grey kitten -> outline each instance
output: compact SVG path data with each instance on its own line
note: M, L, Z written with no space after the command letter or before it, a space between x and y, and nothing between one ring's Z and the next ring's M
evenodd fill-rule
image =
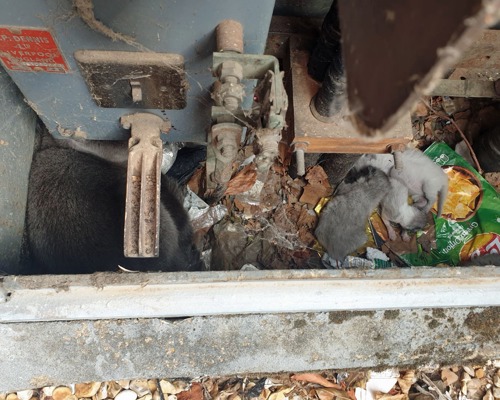
M435 164L432 160L419 150L413 149L407 149L401 153L402 169L398 169L394 168L394 162L392 154L367 154L362 156L355 165L354 168L360 168L370 165L381 169L391 177L397 179L408 188L408 192L414 201L414 205L428 213L437 199L438 207L437 217L441 215L442 209L447 196L448 186L448 178L446 174L439 165Z
M123 254L123 238L126 182L126 169L91 155L70 149L47 146L34 155L29 180L26 227L31 271L38 273L63 274L93 273L97 271L116 270L118 265L132 270L159 271L200 270L202 266L198 252L193 244L193 234L188 215L183 207L183 197L175 181L162 175L160 222L160 258L125 258Z
M355 170L351 170L344 181L340 183L333 197L328 203L320 215L315 234L318 240L326 249L331 258L341 261L349 254L365 243L367 239L365 232L367 221L370 215L386 194L385 190L389 185L389 180L385 173L379 169L370 166Z
M395 231L391 224L391 221L397 223L403 228L402 237L404 241L409 241L409 237L406 230L415 230L424 228L427 222L427 212L416 207L408 204L408 188L397 179L390 177L388 190L381 200L380 209L380 215L387 229L390 240L395 240L397 236Z

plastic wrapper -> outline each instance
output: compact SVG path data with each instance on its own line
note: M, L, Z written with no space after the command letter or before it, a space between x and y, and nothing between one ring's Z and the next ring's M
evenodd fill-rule
M201 229L209 228L218 222L227 214L227 210L226 206L220 204L211 207L192 191L189 187L184 201L184 208L188 210L192 225L195 232Z
M449 179L448 193L441 218L437 218L435 204L429 217L430 226L416 233L408 243L397 241L391 242L384 240L385 236L384 228L372 219L371 223L376 233L376 239L382 239L382 249L388 250L407 266L457 265L486 254L500 253L500 200L497 192L473 167L444 143L434 143L424 153L443 168Z
M384 253L379 250L368 247L366 250L367 258L349 255L341 262L335 260L329 257L327 253L324 253L321 260L324 266L329 269L349 269L353 268L360 269L382 269L395 267L389 259Z
M180 147L179 143L163 143L163 154L161 168L161 173L166 174L170 169L173 165L177 157L177 154Z

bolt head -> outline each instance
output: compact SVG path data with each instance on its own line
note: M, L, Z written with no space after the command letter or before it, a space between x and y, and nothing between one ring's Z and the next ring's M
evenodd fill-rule
M222 63L220 71L220 77L223 81L225 77L235 77L240 82L243 78L243 68L240 63L239 63L235 61L226 61Z

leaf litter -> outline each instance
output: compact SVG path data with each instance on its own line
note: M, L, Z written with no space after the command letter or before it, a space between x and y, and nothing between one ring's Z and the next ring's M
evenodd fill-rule
M126 399L137 400L500 400L500 361L488 362L483 365L469 365L445 367L436 369L406 370L391 369L380 372L359 370L351 371L340 371L304 372L288 374L211 377L205 376L194 379L143 379L80 383L31 389L9 393L0 393L0 400L121 400Z

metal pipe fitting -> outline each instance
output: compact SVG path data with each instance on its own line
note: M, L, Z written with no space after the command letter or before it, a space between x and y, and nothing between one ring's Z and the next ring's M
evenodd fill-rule
M328 12L323 21L320 34L316 45L312 53L308 63L308 72L311 77L318 81L323 81L329 67L332 63L341 68L342 64L340 26L338 14L337 0L334 0Z
M230 52L243 53L243 27L241 23L237 21L228 19L222 21L217 25L216 32L217 51L222 52Z
M345 79L342 74L342 70L332 63L328 69L321 87L312 100L310 106L311 111L315 118L323 122L329 122L334 115L339 112L343 104L344 93L345 91Z

